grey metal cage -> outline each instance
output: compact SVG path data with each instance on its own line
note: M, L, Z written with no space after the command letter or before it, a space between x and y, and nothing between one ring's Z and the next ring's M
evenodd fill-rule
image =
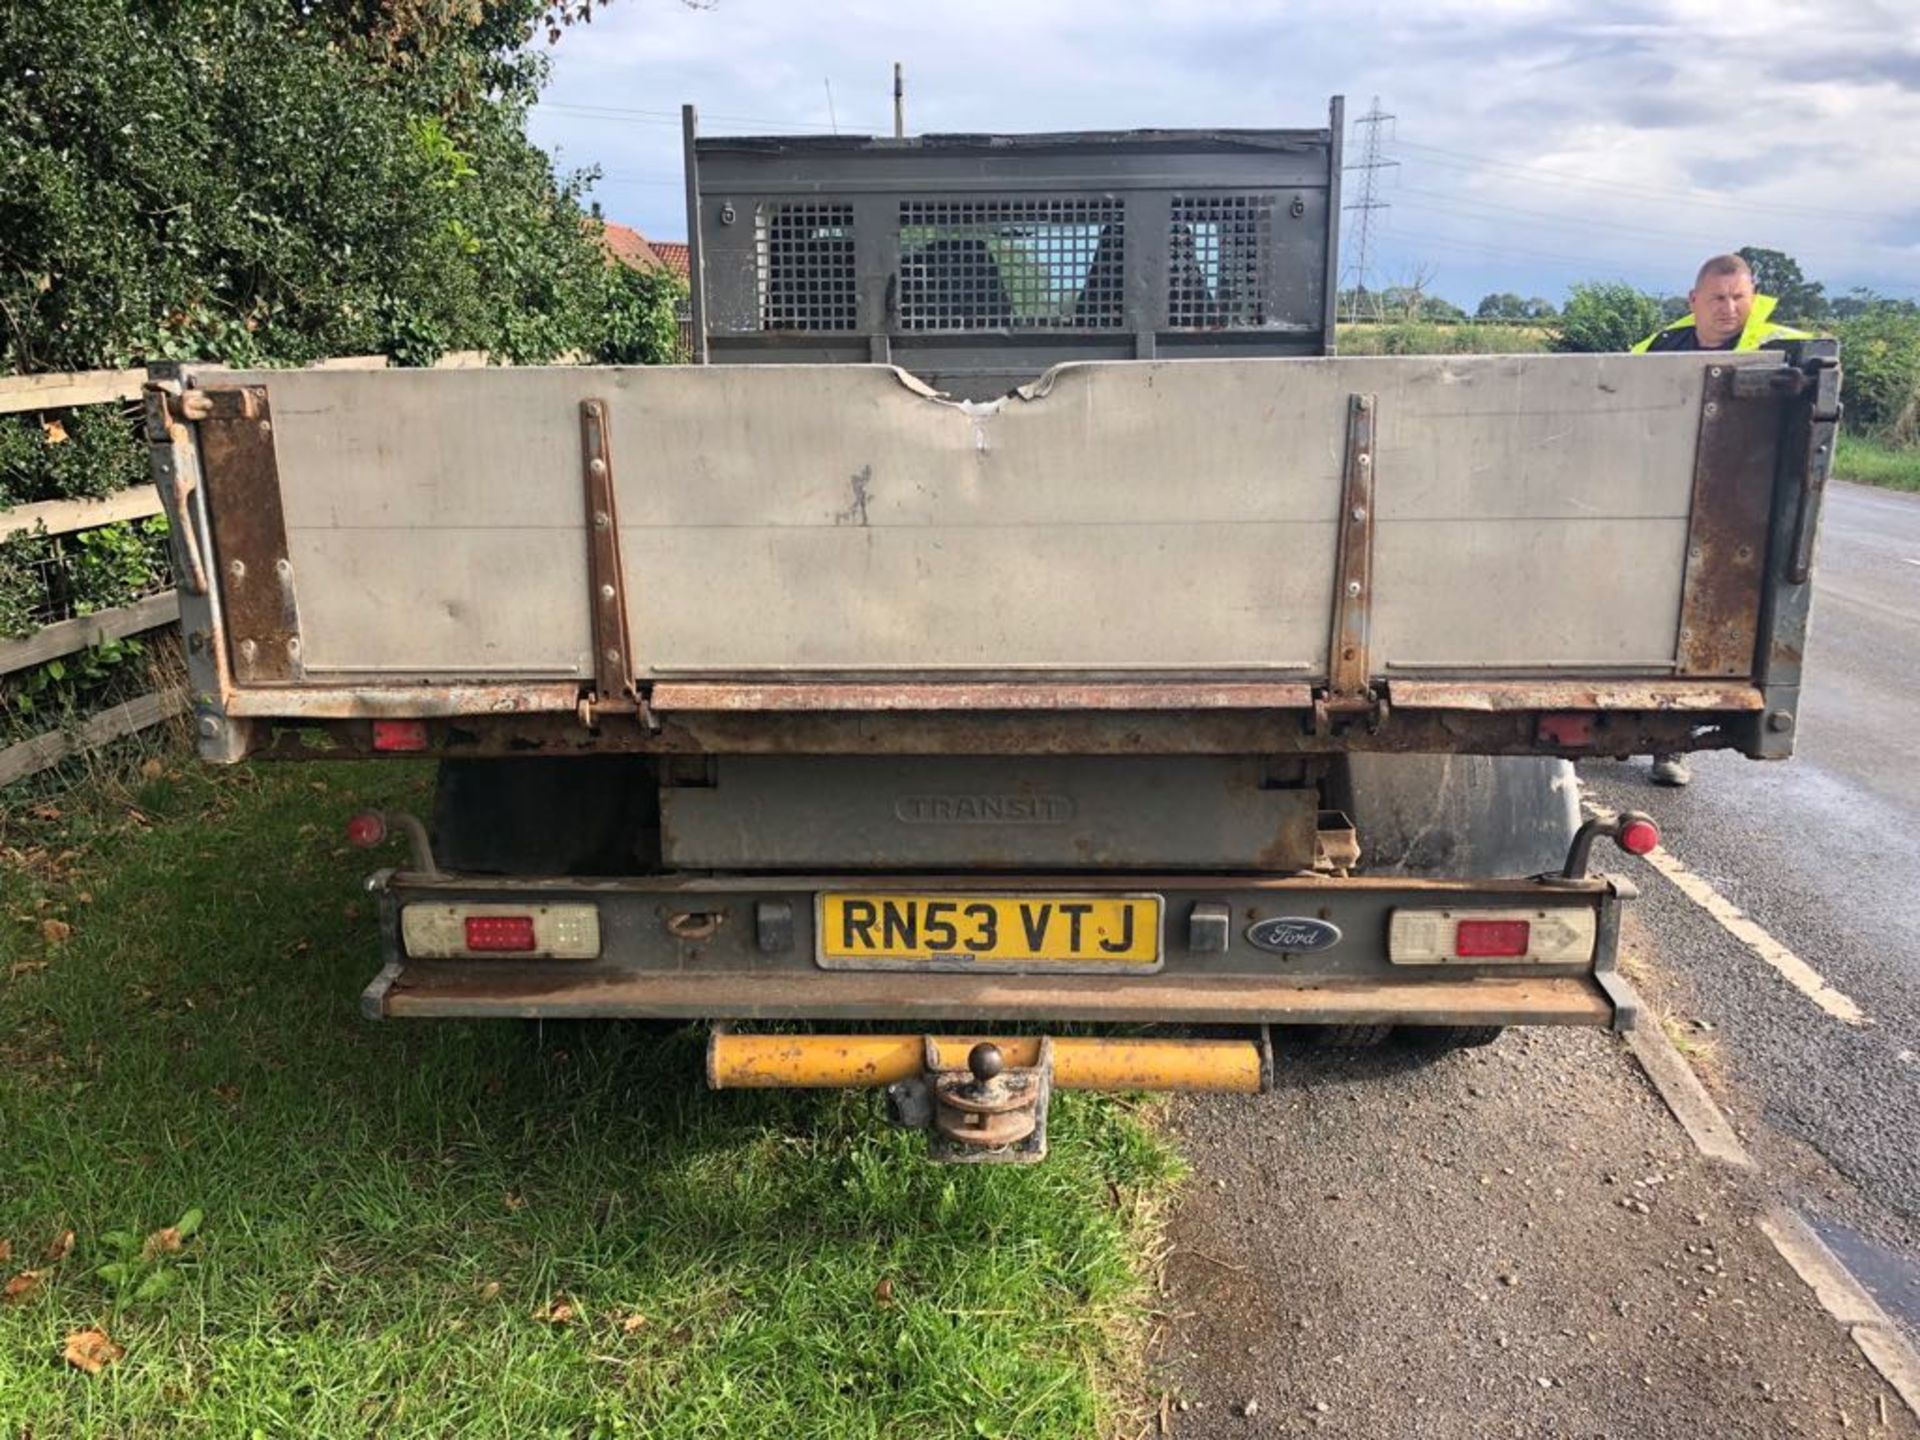
M1024 135L937 135L903 139L864 137L701 137L687 107L686 152L696 360L722 363L891 361L954 394L980 399L1029 380L1060 361L1217 355L1315 355L1332 353L1343 103L1336 97L1325 129L1141 131Z

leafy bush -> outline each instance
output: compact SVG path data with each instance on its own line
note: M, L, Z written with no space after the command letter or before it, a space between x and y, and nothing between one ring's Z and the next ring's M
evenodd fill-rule
M679 340L678 310L688 290L677 276L662 270L641 271L622 265L608 266L603 329L592 358L606 364L644 364L671 363L676 359Z
M604 261L571 181L556 181L546 156L524 138L524 119L544 74L544 61L522 45L541 8L530 0L481 0L445 5L270 0L69 0L0 10L0 371L119 367L154 358L303 363L335 354L378 353L420 364L449 349L482 349L509 361L535 362L597 347L608 297Z
M30 416L0 417L0 508L52 499L101 497L146 481L146 456L132 421L112 405L78 409L55 420Z
M1920 442L1920 314L1884 306L1839 322L1833 327L1841 341L1846 417L1850 429L1901 443Z
M1550 342L1550 348L1559 352L1594 352L1627 351L1663 324L1660 302L1623 282L1590 282L1573 285Z

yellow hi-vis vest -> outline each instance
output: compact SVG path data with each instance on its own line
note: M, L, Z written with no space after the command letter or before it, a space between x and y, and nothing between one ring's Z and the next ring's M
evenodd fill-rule
M1747 320L1733 349L1737 351L1753 351L1770 342L1813 338L1811 333L1783 325L1770 323L1770 316L1778 304L1777 297L1756 294ZM1659 335L1695 327L1695 318L1689 313L1650 335L1631 348L1633 353L1645 353Z

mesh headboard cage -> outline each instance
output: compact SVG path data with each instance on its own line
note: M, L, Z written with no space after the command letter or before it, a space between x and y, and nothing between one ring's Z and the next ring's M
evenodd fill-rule
M900 139L865 137L696 137L689 112L687 157L697 355L716 363L888 361L905 367L949 393L985 399L1064 360L1332 353L1342 105L1336 97L1326 129L1142 131L1027 135L939 135Z

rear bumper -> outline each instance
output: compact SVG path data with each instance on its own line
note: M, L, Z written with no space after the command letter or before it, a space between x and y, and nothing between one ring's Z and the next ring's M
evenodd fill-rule
M815 963L811 897L820 890L885 884L872 877L725 876L582 880L384 874L369 885L380 895L387 964L362 995L368 1017L672 1018L745 1021L1078 1022L1239 1026L1265 1024L1564 1025L1630 1028L1638 1006L1614 966L1622 888L1602 877L1572 884L1513 881L1446 882L1375 878L1101 875L992 877L993 890L1152 890L1165 897L1164 964L1146 974L825 969ZM1597 937L1593 958L1578 965L1498 964L1394 965L1387 957L1387 932L1396 909L1453 906L1464 910L1514 905L1594 911ZM492 958L424 961L404 954L398 916L407 904L591 903L599 910L603 952L595 961ZM1273 954L1247 943L1245 929L1262 918L1314 916L1339 928L1342 942L1319 954ZM1234 917L1223 949L1192 949L1187 918L1196 907L1223 907ZM914 878L915 890L982 888L981 876ZM759 918L770 905L787 917L772 944Z

